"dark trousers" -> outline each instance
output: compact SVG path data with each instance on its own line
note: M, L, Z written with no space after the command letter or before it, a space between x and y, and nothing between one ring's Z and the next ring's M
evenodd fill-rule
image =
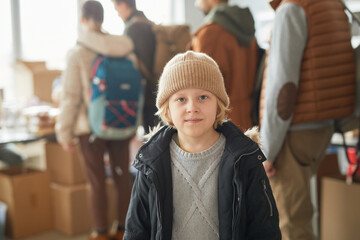
M104 156L105 152L108 152L112 177L114 181L114 186L116 190L117 204L117 217L120 225L124 226L126 214L130 199L132 184L131 177L129 171L129 143L130 139L124 140L105 140L97 138L91 142L90 134L79 136L80 142L80 146L86 171L90 185L90 204L92 212L94 228L98 230L106 230L108 226L108 218L107 214L108 210L106 187L106 178Z

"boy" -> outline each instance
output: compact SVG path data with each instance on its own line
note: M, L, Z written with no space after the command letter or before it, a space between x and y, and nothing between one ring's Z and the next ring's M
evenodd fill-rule
M131 178L128 170L129 140L105 140L91 137L91 132L88 121L87 110L90 99L89 95L90 89L90 75L92 63L95 58L98 54L115 57L127 57L133 50L133 43L127 36L116 36L105 34L101 31L103 19L103 6L97 1L86 1L82 7L82 14L81 23L84 28L78 39L78 44L70 51L66 69L62 77L60 112L56 125L56 131L57 139L66 151L73 151L77 148L75 139L78 139L82 155L83 160L90 185L90 202L94 232L89 236L88 240L106 240L111 239L108 232L107 211L107 198L105 184L106 176L104 166L104 153L108 151L110 160L111 172L114 182L117 201L117 219L120 225L118 231L114 234L113 239L122 239L122 231L124 223L131 192ZM95 37L99 41L92 41Z
M267 177L262 164L265 158L258 145L245 135L231 122L225 119L229 104L229 99L225 90L223 77L216 62L205 54L190 51L177 55L166 65L160 79L156 102L158 113L167 126L161 128L140 149L133 164L139 171L135 181L126 220L124 239L282 239L278 224L278 212Z

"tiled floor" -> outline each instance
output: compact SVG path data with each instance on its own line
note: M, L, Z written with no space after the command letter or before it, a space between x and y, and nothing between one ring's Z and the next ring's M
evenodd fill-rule
M16 240L86 240L88 235L88 233L83 234L74 236L70 236L72 237L63 234L57 231L51 231L43 233L36 235L34 235L30 237L22 238ZM10 238L5 238L5 240L13 240Z
M19 145L21 149L28 157L26 164L27 167L31 167L41 169L45 169L45 162L44 142L31 143L23 146ZM58 231L54 230L23 238L18 238L15 240L87 240L87 236L88 236L90 232L74 236L68 236ZM133 159L138 149L142 143L139 141L134 141L130 149L130 153ZM0 240L13 240L12 238L6 237L3 239L1 235L1 230L0 232ZM1 165L0 161L0 169L6 167L5 165Z

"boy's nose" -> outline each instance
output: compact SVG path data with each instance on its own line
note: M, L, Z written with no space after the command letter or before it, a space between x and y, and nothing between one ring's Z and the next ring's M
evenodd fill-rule
M197 105L196 101L190 100L189 102L188 100L187 107L187 112L198 112L199 110L198 103Z

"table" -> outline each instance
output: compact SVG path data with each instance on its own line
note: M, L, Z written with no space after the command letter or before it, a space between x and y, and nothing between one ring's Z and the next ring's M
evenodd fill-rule
M25 129L15 129L13 130L1 130L0 133L0 146L1 144L14 143L26 143L30 142L44 139L49 140L55 140L55 134L53 133L45 135L37 135L29 132Z

